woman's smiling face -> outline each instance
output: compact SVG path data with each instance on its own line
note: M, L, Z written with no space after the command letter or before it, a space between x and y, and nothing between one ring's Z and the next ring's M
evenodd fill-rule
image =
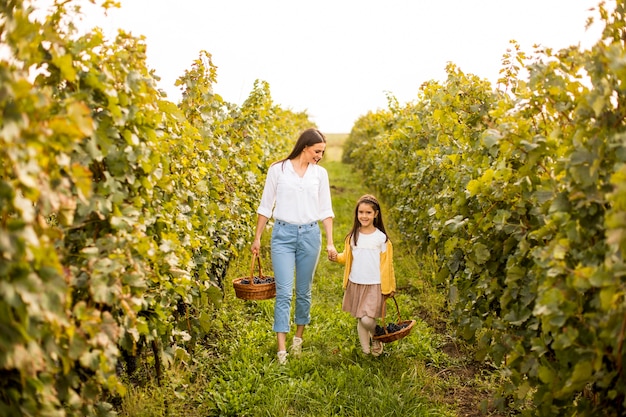
M327 143L321 142L310 146L305 147L302 152L304 159L304 161L309 163L316 164L321 160L324 155L325 148Z

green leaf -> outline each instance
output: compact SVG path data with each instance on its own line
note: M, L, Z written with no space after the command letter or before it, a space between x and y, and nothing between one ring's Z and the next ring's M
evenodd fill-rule
M583 360L577 362L574 366L574 368L570 378L566 382L566 383L561 392L562 393L567 393L576 391L580 389L586 385L591 382L591 378L593 373L593 367L591 362Z
M468 191L469 196L474 196L479 194L481 190L481 182L478 180L473 179L469 181L466 187L467 193Z
M489 248L485 245L479 242L473 245L473 251L476 262L480 265L484 264L486 262L490 259L491 255Z
M623 297L623 293L617 292L612 287L608 287L600 290L599 296L601 309L606 312L615 310L618 304L620 298Z
M75 82L77 78L77 73L73 66L73 56L70 54L62 54L54 57L52 61L59 69L63 78L71 82Z
M501 132L497 130L493 129L487 129L483 134L481 138L483 142L486 147L490 147L496 145L502 138L503 137Z
M554 382L555 378L555 376L553 370L546 366L540 365L538 369L538 376L542 383L549 385L550 385Z
M556 197L553 201L549 210L552 214L552 212L570 212L571 206L567 195L560 193Z
M592 106L593 109L596 117L599 117L603 111L606 101L604 97L599 94L598 94L593 101Z

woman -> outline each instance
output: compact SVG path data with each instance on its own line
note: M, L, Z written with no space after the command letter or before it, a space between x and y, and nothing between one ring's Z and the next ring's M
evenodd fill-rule
M264 189L259 207L257 211L258 216L255 237L250 250L258 256L261 244L261 237L269 218L273 216L275 220L271 239L271 253L276 289L273 330L277 335L277 357L280 364L285 364L287 360L286 336L290 329L290 313L295 269L295 317L296 331L290 350L291 354L295 356L300 355L304 328L310 321L311 296L312 280L321 250L321 234L318 221L323 221L327 243L326 249L329 257L337 253L333 243L332 231L334 214L332 208L329 183L327 171L317 163L323 158L326 145L326 138L319 130L311 128L304 131L298 139L292 151L286 158L271 165L268 171Z

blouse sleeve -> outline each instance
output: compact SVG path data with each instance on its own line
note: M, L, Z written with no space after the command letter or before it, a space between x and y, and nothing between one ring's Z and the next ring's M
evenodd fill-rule
M272 216L276 198L278 174L281 172L275 167L279 167L279 164L275 164L269 167L261 199L260 204L257 210L257 214L261 215L270 219Z
M319 195L320 221L330 217L334 219L334 213L332 207L332 203L329 183L329 179L328 174L325 168L319 166L320 170L320 178Z

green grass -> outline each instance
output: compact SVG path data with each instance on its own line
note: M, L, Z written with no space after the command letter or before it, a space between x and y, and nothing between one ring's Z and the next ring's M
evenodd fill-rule
M213 311L213 327L208 338L199 345L191 362L171 364L162 387L151 383L130 388L120 407L122 416L345 416L454 416L477 411L477 396L482 385L475 380L475 372L467 372L468 360L461 355L449 356L445 351L453 338L445 333L445 321L441 318L444 299L431 282L435 264L420 263L411 254L406 242L398 242L394 247L398 290L397 297L402 318L417 319L417 324L406 338L386 345L383 355L377 358L361 355L354 318L341 311L343 266L328 261L322 256L314 279L312 321L305 331L301 358L290 357L287 366L276 363L276 340L272 329L273 301L244 301L236 298L232 286L227 285L222 305ZM330 146L323 164L328 170L332 186L335 217L334 239L338 250L343 250L343 238L350 228L356 199L370 190L364 188L362 179L333 154L336 147ZM250 254L245 251L229 271L227 284L234 278L249 274ZM395 306L389 301L390 320L395 319ZM270 260L264 259L264 271L272 270ZM393 223L387 226L394 243ZM266 253L269 233L264 233L264 240Z

